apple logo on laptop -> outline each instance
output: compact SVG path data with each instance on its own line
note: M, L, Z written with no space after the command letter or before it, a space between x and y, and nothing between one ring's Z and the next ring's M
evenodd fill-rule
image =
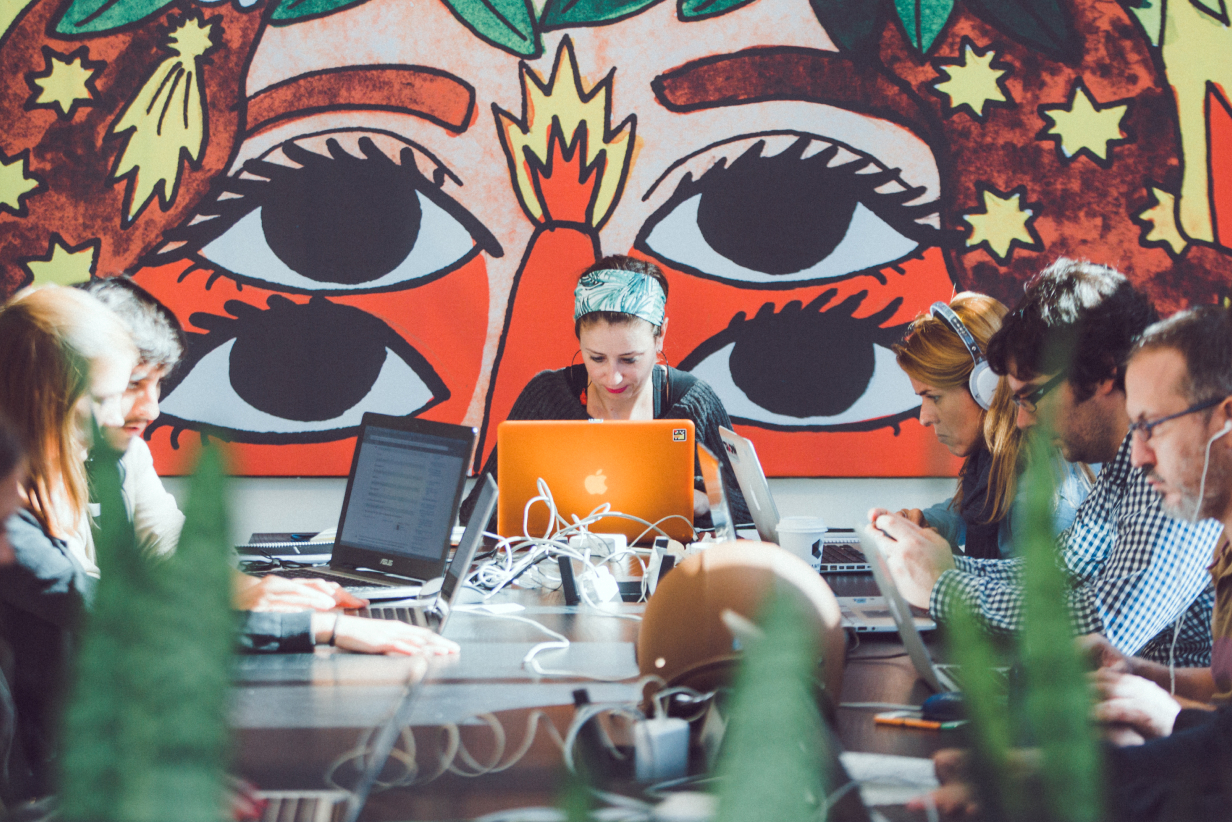
M604 494L607 490L606 479L602 469L598 469L594 474L587 476L584 480L584 484L585 488L589 494L596 495Z

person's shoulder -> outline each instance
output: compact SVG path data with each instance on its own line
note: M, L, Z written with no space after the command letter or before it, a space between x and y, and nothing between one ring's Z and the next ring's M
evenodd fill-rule
M23 508L18 508L10 517L5 524L9 539L14 542L20 537L34 536L37 532L45 540L49 538L42 525L30 510Z
M565 369L541 371L530 380L520 393L509 415L508 419L552 419L561 418L562 414L584 413L584 408L570 386L569 369Z
M130 440L125 451L121 457L120 462L131 470L135 468L153 468L153 458L149 446L141 436L134 436Z
M677 396L676 404L701 409L722 408L722 401L712 387L704 380L689 372L669 367L669 374L672 387L672 393Z

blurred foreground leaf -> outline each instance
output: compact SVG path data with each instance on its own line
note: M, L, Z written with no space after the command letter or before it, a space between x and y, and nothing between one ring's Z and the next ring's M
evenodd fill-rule
M229 547L222 459L216 448L205 449L192 482L183 533L176 555L161 561L141 554L124 504L115 453L100 445L92 461L91 486L102 511L96 541L101 576L92 613L83 632L62 731L60 796L63 819L84 822L218 822L226 816L223 783L227 744L226 707L235 625L229 606L230 588Z
M817 640L806 627L812 624L794 596L778 595L771 603L761 624L765 636L747 647L737 676L720 765L719 822L813 822L821 817L828 786L824 772L827 742L814 690L817 671Z

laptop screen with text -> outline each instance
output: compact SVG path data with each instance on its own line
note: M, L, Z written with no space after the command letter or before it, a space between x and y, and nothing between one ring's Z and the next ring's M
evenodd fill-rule
M464 439L366 424L362 430L337 545L395 555L435 560L440 557L443 549L443 538L452 528L459 484L470 454L469 444Z

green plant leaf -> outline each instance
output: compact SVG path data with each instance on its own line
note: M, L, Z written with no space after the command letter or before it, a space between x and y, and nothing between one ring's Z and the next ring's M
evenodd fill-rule
M693 21L716 17L739 8L754 0L679 0L677 8L677 17L684 21Z
M501 49L522 57L537 58L542 54L542 45L535 24L534 10L529 0L443 0L446 4L463 23L482 39Z
M610 23L639 14L661 0L547 0L540 21L542 28L546 30L565 28L574 26Z
M1078 57L1083 52L1069 12L1061 0L966 0L968 7L978 16L993 25L1008 37L1037 50L1054 60L1063 61Z
M56 33L62 35L96 34L119 28L144 19L159 12L175 0L73 0L56 25Z
M71 696L65 711L60 780L60 817L67 822L215 822L226 817L224 777L228 747L227 714L235 623L230 610L231 576L224 473L218 449L206 449L191 483L184 528L175 554L164 559L151 558L139 549L122 494L116 453L109 451L104 438L96 432L90 475L91 494L100 506L97 552L101 575L79 647Z
M1014 733L999 684L993 670L1001 661L971 604L962 602L953 612L946 626L948 658L960 666L963 674L964 699L969 725L967 739L972 747L970 762L974 786L987 820L1003 820L1010 817L1010 809L1021 807L1024 802L1021 787L1011 776L1010 759Z
M310 19L327 15L340 10L361 4L367 0L282 0L271 15L270 24L276 26L284 26Z
M897 13L907 34L908 39L919 54L927 54L948 21L954 8L954 0L894 0Z
M1087 683L1084 664L1074 640L1070 609L1057 606L1068 601L1069 580L1058 562L1053 521L1053 502L1056 478L1052 469L1051 420L1046 413L1028 440L1029 454L1021 525L1024 538L1016 547L1023 557L1024 619L1019 639L1026 682L1025 714L1042 756L1041 773L1046 817L1059 822L1095 822L1102 818L1101 756L1090 719L1093 695ZM1073 347L1063 340L1049 340L1045 361L1069 363Z
M855 56L875 57L876 39L880 31L881 0L809 0L814 12L824 29L841 49Z
M812 822L819 818L818 809L830 789L826 772L828 741L815 698L814 679L818 671L816 646L806 609L786 585L768 604L760 621L764 636L748 644L737 676L719 766L720 773L718 822L746 822L750 820L774 820L778 822Z

